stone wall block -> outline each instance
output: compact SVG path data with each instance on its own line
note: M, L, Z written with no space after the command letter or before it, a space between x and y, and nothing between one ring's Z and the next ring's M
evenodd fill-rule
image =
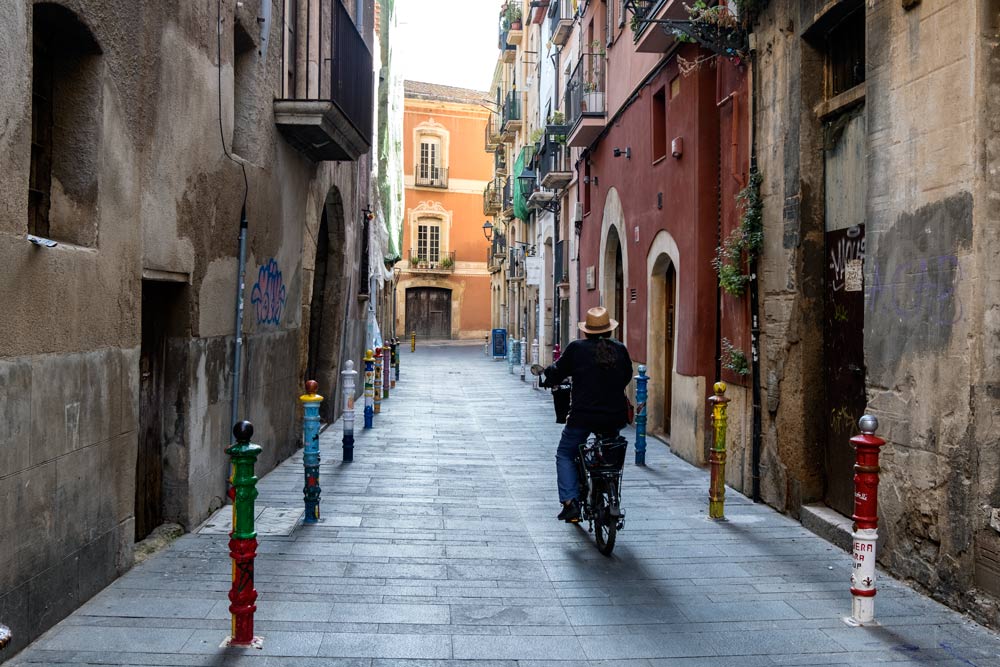
M32 380L31 365L26 359L0 361L0 385L3 389L0 393L0 479L24 469L29 465L31 446L31 405L30 401Z
M95 488L101 488L102 472L102 452L109 443L80 449L56 459L56 486L46 491L54 496L54 537L60 554L75 552L106 529L100 525L101 515L102 494L94 492Z
M60 556L55 530L55 520L56 504L54 500L54 491L56 487L56 462L51 461L23 471L12 477L17 487L17 496L15 515L18 521L16 542L17 558L17 569L19 581L25 581L31 574L52 566Z
M99 525L101 530L107 530L134 515L135 507L136 473L136 464L138 448L138 433L132 432L120 435L101 447L100 482L102 488Z
M80 563L78 553L73 553L61 560L54 566L33 577L28 585L30 627L39 634L67 616L83 602L79 596L78 580Z

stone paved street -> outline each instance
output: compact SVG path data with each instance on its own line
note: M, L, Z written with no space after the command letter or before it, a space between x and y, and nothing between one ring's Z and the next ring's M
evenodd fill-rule
M777 665L923 665L988 667L1000 665L1000 638L885 576L875 605L880 627L851 629L841 620L849 611L849 557L789 519L730 490L725 524L706 520L708 474L677 459L660 442L650 442L647 468L625 467L623 499L628 518L612 559L599 555L587 530L557 522L553 455L559 432L547 392L535 391L508 373L506 363L488 361L477 346L427 346L402 353L402 378L370 432L359 431L354 463L342 465L339 422L322 435L323 523L287 534L262 536L257 563L257 633L265 638L263 651L218 649L229 628L226 595L231 577L225 534L190 534L124 576L11 661L15 665L207 665L381 667L604 665L647 667L751 667ZM259 504L268 508L301 508L301 454L261 480Z

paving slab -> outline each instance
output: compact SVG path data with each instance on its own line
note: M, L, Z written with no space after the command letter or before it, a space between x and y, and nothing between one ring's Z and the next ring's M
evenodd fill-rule
M321 435L322 518L318 524L302 525L302 450L260 480L256 514L261 527L256 565L257 610L255 631L264 638L263 650L218 648L229 630L227 593L232 579L227 543L231 509L223 508L201 527L126 574L17 656L7 656L10 665L96 665L256 667L772 667L781 665L1000 667L1000 637L882 574L875 608L880 626L848 628L850 556L793 520L727 490L726 523L707 520L708 473L677 458L661 442L650 439L646 467L625 466L622 498L628 517L612 558L600 556L586 527L557 522L554 453L561 427L555 423L550 398L484 356L479 346L432 345L401 353L402 378L368 431L357 414L354 463L342 462L340 422L330 425Z

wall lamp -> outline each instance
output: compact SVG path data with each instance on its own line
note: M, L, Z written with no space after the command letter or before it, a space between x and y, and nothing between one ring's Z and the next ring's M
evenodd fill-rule
M484 236L488 242L492 241L493 229L493 225L488 219L482 226Z
M621 149L617 147L613 149L613 156L617 158L622 156L623 152ZM625 159L631 159L631 149L628 145L624 151Z

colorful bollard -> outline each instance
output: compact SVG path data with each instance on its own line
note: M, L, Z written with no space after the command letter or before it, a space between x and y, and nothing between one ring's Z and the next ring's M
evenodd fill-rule
M393 371L391 382L391 387L394 389L399 378L399 356L398 351L399 343L398 339L393 338L390 346Z
M382 349L383 362L382 366L383 372L382 388L383 392L382 399L388 399L390 395L391 372L392 362L390 345L384 345Z
M507 356L508 366L508 371L510 374L514 374L514 369L516 356L518 353L519 345L519 341L515 339L508 339L508 352Z
M354 363L351 359L346 364L346 370L342 371L344 404L343 409L343 461L348 462L353 461L355 407L354 409L355 391L357 371L354 370Z
M864 415L859 421L860 435L850 438L851 445L856 449L854 506L853 563L851 579L852 616L844 621L851 625L869 625L874 623L874 598L876 594L876 555L878 516L879 454L886 441L874 435L878 427L878 419L871 415Z
M556 343L553 348L553 354L552 358L554 363L558 361L561 356L561 349L560 344Z
M380 347L376 347L374 351L374 384L373 388L374 400L374 414L380 414L381 410L382 394L382 369L383 359Z
M720 520L724 518L726 449L727 413L727 404L731 400L724 396L728 385L721 381L714 384L714 395L708 399L713 405L714 442L709 458L710 467L709 518Z
M304 423L303 428L304 450L303 456L304 474L304 486L303 490L305 507L304 522L308 524L318 522L320 515L320 500L321 490L319 482L320 451L318 442L319 430L319 409L324 397L317 394L318 384L315 380L310 380L305 383L306 394L299 397L304 409Z
M364 393L365 397L364 416L364 429L370 429L373 427L374 405L374 359L372 350L368 349L364 358L365 366L365 388Z
M520 377L521 381L525 381L526 377L526 362L529 351L527 340L526 338L522 338L520 344L520 353L519 357L520 369Z
M648 395L647 386L649 378L646 374L647 366L639 364L636 378L636 386L635 427L636 431L635 448L635 465L640 466L645 466L646 443L646 424L647 420L646 405Z
M258 543L254 522L254 502L258 495L256 487L257 478L254 474L254 466L262 448L249 442L254 432L250 421L240 421L232 429L237 442L225 450L231 458L232 476L231 483L235 490L233 507L232 530L229 543L230 554L232 561L232 587L229 593L231 620L231 635L223 642L224 646L261 648L263 640L253 635L256 606L257 592L254 587L254 562Z
M416 333L415 330L411 332L411 353L415 352Z

